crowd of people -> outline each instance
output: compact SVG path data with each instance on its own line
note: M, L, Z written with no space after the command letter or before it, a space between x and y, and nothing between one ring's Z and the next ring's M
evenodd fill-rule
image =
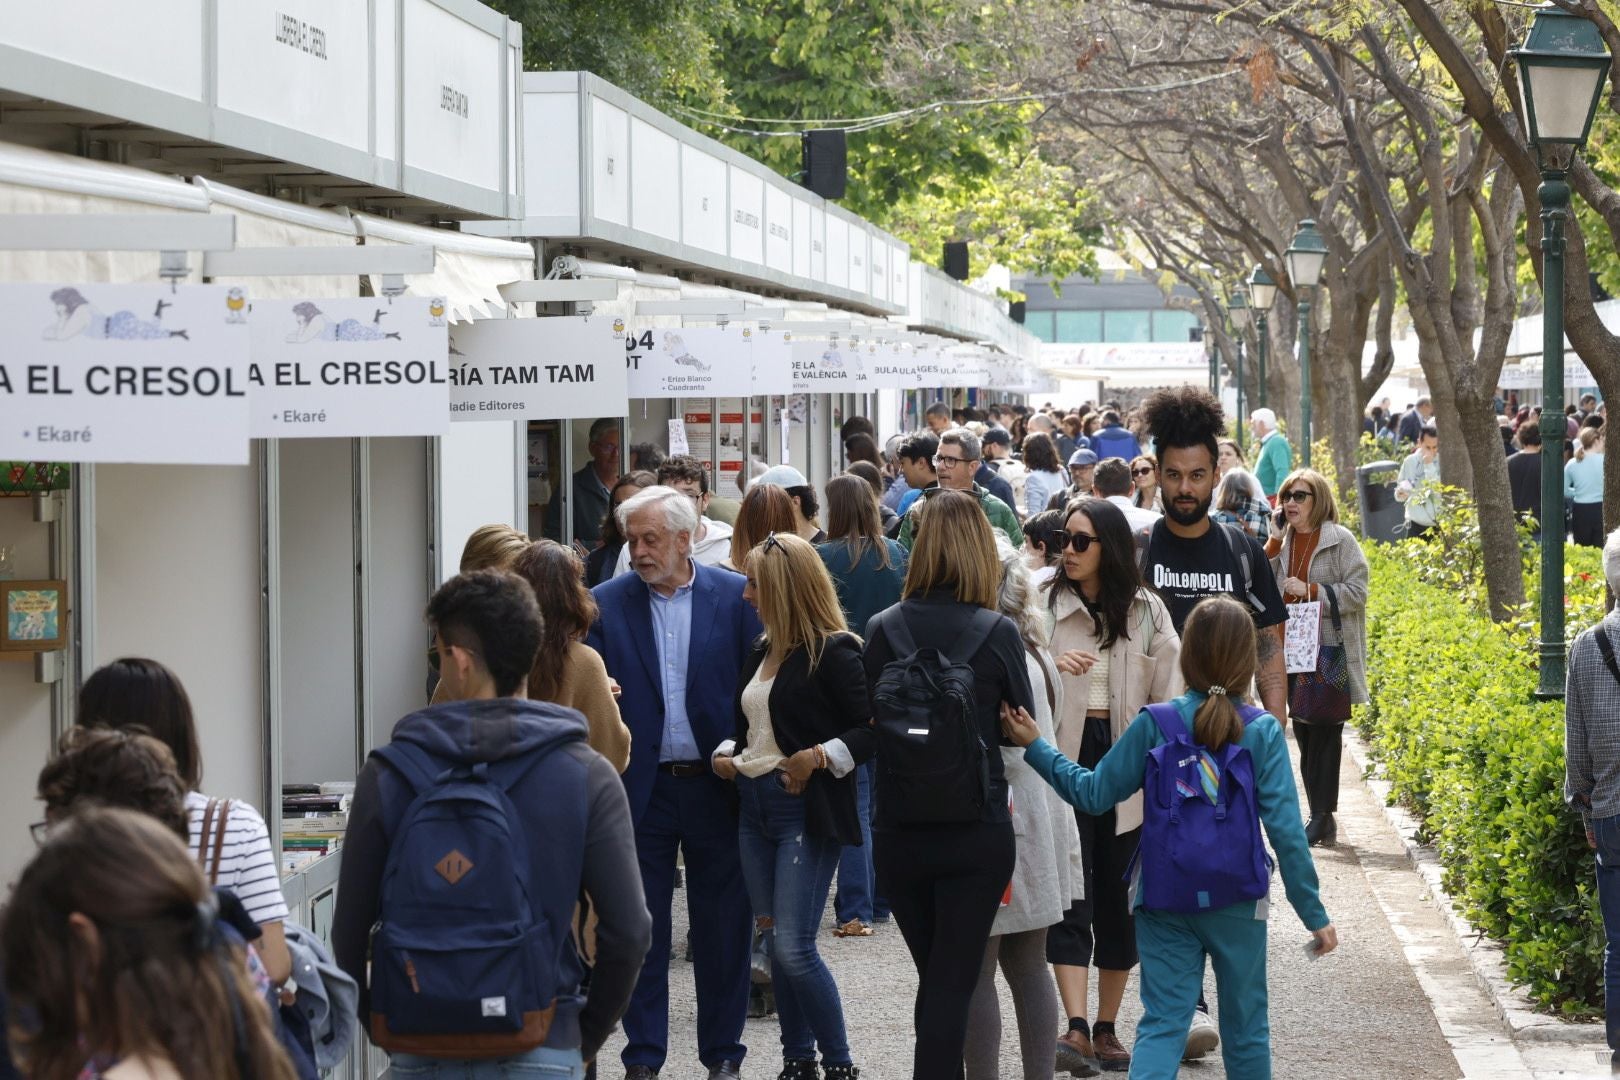
M927 428L880 445L864 420L845 425L851 467L819 490L788 465L750 482L731 525L710 516L708 471L687 455L599 482L601 513L587 554L495 524L468 540L459 573L431 597L431 703L399 721L356 778L329 955L288 918L264 821L246 802L207 798L196 728L180 678L153 660L119 660L85 682L76 727L41 776L40 846L0 924L15 1060L29 1077L304 1077L343 1058L359 1026L390 1056L395 1077L608 1074L599 1052L622 1021L626 1080L657 1078L675 1038L692 1038L711 1080L742 1075L745 1025L763 977L780 1027L780 1080L855 1079L865 1048L851 1044L838 985L819 950L830 901L836 937L855 941L897 927L917 968L913 1065L916 1078L996 1077L1001 1048L997 973L1014 994L1022 1075L1174 1077L1180 1062L1222 1050L1229 1076L1269 1077L1264 924L1274 850L1290 903L1322 954L1336 946L1308 848L1334 842L1342 724L1366 693L1363 625L1368 567L1321 474L1298 468L1273 416L1257 410L1252 471L1213 397L1189 387L1155 393L1138 409L927 411ZM670 1031L674 901L685 892L697 1030ZM1284 623L1314 619L1321 646L1316 670L1285 671ZM1116 1027L1128 975L1139 966L1144 1015L1129 1047ZM1301 815L1283 735L1295 728L1310 813ZM1215 971L1219 1026L1207 1006L1206 957Z

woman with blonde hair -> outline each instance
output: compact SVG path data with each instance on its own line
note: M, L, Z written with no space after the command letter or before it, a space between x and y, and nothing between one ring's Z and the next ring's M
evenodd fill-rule
M1278 501L1285 523L1281 536L1268 543L1266 551L1285 603L1320 602L1318 662L1314 673L1288 675L1289 708L1300 753L1300 770L1309 808L1306 836L1311 845L1332 846L1336 841L1336 814L1344 722L1350 718L1350 706L1367 702L1365 616L1369 584L1369 566L1356 535L1338 523L1334 493L1324 475L1304 467L1291 473L1279 488Z
M1153 760L1155 814L1142 836L1142 854L1133 867L1131 896L1136 944L1141 956L1140 994L1143 1006L1129 1075L1144 1080L1174 1080L1179 1071L1207 962L1216 973L1225 1076L1261 1080L1272 1077L1266 970L1270 874L1261 825L1277 857L1288 901L1312 937L1313 958L1334 950L1338 936L1320 899L1318 878L1305 838L1283 729L1278 719L1244 700L1257 670L1256 631L1248 607L1225 595L1201 600L1184 624L1179 661L1188 692L1140 712L1094 771L1074 763L1042 737L1027 709L1003 709L1007 735L1025 751L1026 761L1077 808L1099 813L1142 790ZM1180 834L1170 811L1174 799L1182 806ZM1205 843L1189 843L1194 828ZM1174 750L1160 751L1173 734Z
M873 826L874 858L880 891L887 897L920 976L915 1007L914 1079L930 1080L961 1075L968 1011L995 915L1015 865L1015 844L999 745L998 712L1004 700L1029 711L1035 708L1023 640L1016 625L997 611L1002 569L990 524L973 493L945 488L918 509L902 601L874 618L868 626L865 665L869 684L877 687L891 662L924 661L931 652L973 671L971 714L929 717L935 725L969 723L974 797L954 803L948 816L942 812L940 791L954 789L965 776L957 769L949 774L950 785L926 785L887 755L879 757ZM908 716L877 710L879 725Z
M1581 546L1600 547L1604 544L1603 519L1603 477L1605 441L1604 429L1600 427L1582 427L1578 433L1572 459L1564 464L1565 498L1570 506L1571 531L1573 542Z
M739 838L745 882L761 928L773 927L772 976L781 1024L785 1080L854 1080L859 1071L853 1065L837 986L814 943L842 846L862 843L853 773L875 750L860 639L849 632L832 583L814 547L792 532L768 534L747 556L744 598L756 607L765 629L740 672L735 737L718 745L711 761L716 776L737 782L741 799Z
M999 966L1011 992L1018 1026L1024 1080L1051 1080L1056 1040L1057 997L1045 954L1048 928L1060 922L1072 903L1084 895L1082 850L1073 810L1024 762L1022 752L1011 746L999 749L1008 782L1016 842L1016 861L1008 898L997 911L971 1006L965 1051L965 1080L997 1080L1002 1026L995 976ZM997 544L1003 570L997 608L1020 629L1030 680L1035 687L1036 721L1045 738L1054 739L1054 720L1061 708L1062 692L1058 671L1048 651L1048 634L1044 615L1037 601L1038 591L1021 554L1009 544Z
M526 695L531 700L549 702L578 710L587 720L589 745L623 773L629 762L630 733L622 719L614 694L614 686L599 654L582 642L599 613L594 598L584 584L580 559L571 549L549 539L530 543L515 559L511 570L529 582L538 602L542 620L541 643L529 676Z
M461 573L487 569L509 569L513 561L529 545L529 539L524 533L509 525L497 523L481 526L470 535L464 545L459 568Z
M249 976L242 944L223 929L207 881L179 838L158 820L131 809L85 808L54 827L10 894L0 929L0 944L13 1019L14 1054L32 1080L294 1080L294 1069L273 1035L270 1014Z

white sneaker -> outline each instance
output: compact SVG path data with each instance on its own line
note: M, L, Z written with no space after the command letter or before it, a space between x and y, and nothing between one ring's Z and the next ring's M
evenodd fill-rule
M1199 1059L1217 1048L1219 1044L1219 1033L1216 1025L1208 1013L1200 1009L1195 1009L1182 1060L1191 1061Z

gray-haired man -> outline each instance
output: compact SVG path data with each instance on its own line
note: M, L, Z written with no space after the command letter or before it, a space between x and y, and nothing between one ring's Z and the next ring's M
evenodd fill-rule
M1581 812L1589 845L1595 849L1597 889L1607 942L1605 961L1606 1033L1614 1064L1620 1067L1620 659L1620 610L1611 611L1602 622L1576 637L1569 654L1565 701L1566 801ZM1620 528L1608 535L1603 552L1603 570L1611 592L1620 592Z

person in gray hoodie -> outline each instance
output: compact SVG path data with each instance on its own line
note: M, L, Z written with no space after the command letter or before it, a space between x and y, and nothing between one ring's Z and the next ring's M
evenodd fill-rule
M587 745L585 718L574 709L525 699L525 682L540 640L540 612L526 581L503 571L479 571L452 578L434 594L427 611L449 700L404 717L394 728L390 748L404 745L449 769L472 766L491 775L522 773L509 790L530 849L533 916L555 927L569 924L580 891L589 896L595 917L595 961L588 987L572 946L557 949L564 985L542 1045L511 1058L476 1060L478 1036L468 1036L467 1053L393 1054L394 1074L437 1075L435 1069L458 1068L457 1076L505 1075L502 1068L516 1062L564 1067L558 1076L581 1077L624 1013L651 939L651 920L645 905L626 795L616 769ZM372 933L386 907L390 848L419 785L388 761L398 756L374 751L359 775L345 842L332 939L337 964L360 984L359 1018L375 1031L368 975ZM569 791L582 792L583 822L577 805L559 805ZM521 768L524 758L534 758L535 767ZM448 877L468 870L450 866Z

